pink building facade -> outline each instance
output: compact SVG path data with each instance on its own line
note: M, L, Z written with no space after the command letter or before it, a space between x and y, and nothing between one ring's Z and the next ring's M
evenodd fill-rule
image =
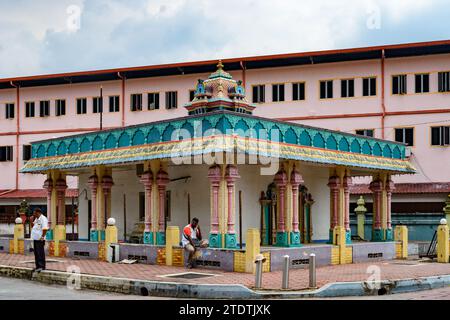
M254 115L352 133L369 134L377 138L410 143L411 161L418 171L415 175L394 177L394 182L401 187L393 193L393 205L408 211L414 201L421 204L417 207L428 205L436 213L450 192L450 143L449 139L450 113L450 41L433 42L284 55L223 60L225 66L235 79L243 81L250 100L257 105ZM191 100L191 92L197 79L204 79L215 67L217 60L189 63L6 79L0 79L0 168L2 175L0 182L0 216L6 213L6 207L17 206L22 193L26 197L28 190L43 190L44 176L19 174L18 170L26 163L29 142L99 130L102 117L102 128L116 128L188 115L183 106ZM357 186L352 196L352 201L366 190L371 179L360 179L354 182ZM103 113L95 113L96 105L101 89L103 97ZM78 180L72 178L67 180L69 188L77 190ZM44 197L26 199L32 203L45 205Z

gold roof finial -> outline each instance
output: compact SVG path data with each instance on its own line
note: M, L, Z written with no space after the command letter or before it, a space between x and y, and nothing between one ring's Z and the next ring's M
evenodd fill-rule
M220 61L219 59L219 63L217 65L218 70L223 70L224 66L221 59Z

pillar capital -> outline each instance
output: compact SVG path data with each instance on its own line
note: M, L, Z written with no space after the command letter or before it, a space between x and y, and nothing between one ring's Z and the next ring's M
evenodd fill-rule
M275 176L274 181L274 182L278 188L283 189L285 188L288 182L286 171L283 168L279 170Z
M98 179L97 175L93 174L95 175L90 176L88 180L88 185L90 188L92 192L96 194L97 192L98 183Z
M381 180L375 180L370 183L369 189L373 192L375 193L382 192L383 188L383 185Z
M53 189L53 180L50 178L46 179L43 185L43 188L47 190L49 192L51 192Z
M329 178L329 183L326 185L333 191L338 191L340 187L340 180L338 176L333 176Z
M153 181L153 175L151 171L147 171L143 173L140 178L140 181L144 186L146 190L150 190L152 189Z
M220 182L221 178L221 169L219 165L213 165L215 166L211 166L208 170L208 178L213 186L217 185L218 186Z
M303 177L302 176L295 167L294 167L291 173L290 180L291 184L293 189L298 190L299 186L304 183Z
M102 183L101 181L102 188L105 194L108 194L109 192L112 188L114 184L112 176L106 175L102 177Z
M65 191L68 187L66 183L65 179L58 179L56 182L55 187L58 192L65 192Z
M226 168L225 176L226 182L227 180L228 185L234 185L235 181L240 178L240 177L237 166L233 165L228 165Z
M347 176L344 176L342 183L342 187L346 190L348 191L353 185L353 183L352 178L353 177L345 175Z
M160 169L157 174L156 181L158 188L163 189L165 189L168 184L170 181L168 173L166 172L161 168Z
M390 179L386 181L386 183L385 188L388 193L392 193L395 189L395 183L391 180Z

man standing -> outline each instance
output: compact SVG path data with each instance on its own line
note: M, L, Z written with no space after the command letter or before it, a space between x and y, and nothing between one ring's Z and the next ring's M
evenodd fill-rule
M31 233L31 238L33 241L34 252L35 258L35 263L36 267L33 271L39 272L45 269L46 265L45 256L45 249L44 251L45 243L45 239L48 228L48 219L44 216L39 208L35 208L33 212L34 219L33 222L33 227Z
M193 218L191 223L184 227L183 231L182 244L184 248L189 254L188 265L186 266L190 269L194 268L195 264L194 258L196 251L198 247L205 248L208 246L208 241L202 239L201 231L199 225L199 218Z

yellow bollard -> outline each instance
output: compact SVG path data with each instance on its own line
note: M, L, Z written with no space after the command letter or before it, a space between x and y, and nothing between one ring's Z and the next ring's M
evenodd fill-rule
M256 266L255 261L258 254L260 254L260 233L258 229L248 229L247 231L246 238L245 267L245 272L254 274L256 271Z
M14 254L16 254L20 253L19 246L19 241L23 241L24 237L24 228L23 223L21 218L17 218L15 221L14 232L13 245L14 249L13 250Z
M114 223L116 223L114 218L109 218L107 222L108 225L107 226L105 233L105 248L108 248L110 244L114 244L118 243L118 230Z
M407 226L396 226L395 228L394 237L395 241L400 243L396 243L396 255L397 259L407 259L408 257L408 230Z
M54 229L54 256L56 257L60 257L59 250L60 241L65 241L66 239L66 227L63 225L56 225Z
M180 230L178 226L168 226L166 230L166 265L168 266L172 266L173 264L173 247L175 246L179 246L180 240Z
M437 231L437 259L439 263L449 263L449 254L450 256L449 247L449 228L446 219L441 219L440 224Z
M344 227L337 226L336 228L335 226L334 232L336 239L336 243L339 247L339 258L340 264L344 264L345 263L346 243L346 231Z

